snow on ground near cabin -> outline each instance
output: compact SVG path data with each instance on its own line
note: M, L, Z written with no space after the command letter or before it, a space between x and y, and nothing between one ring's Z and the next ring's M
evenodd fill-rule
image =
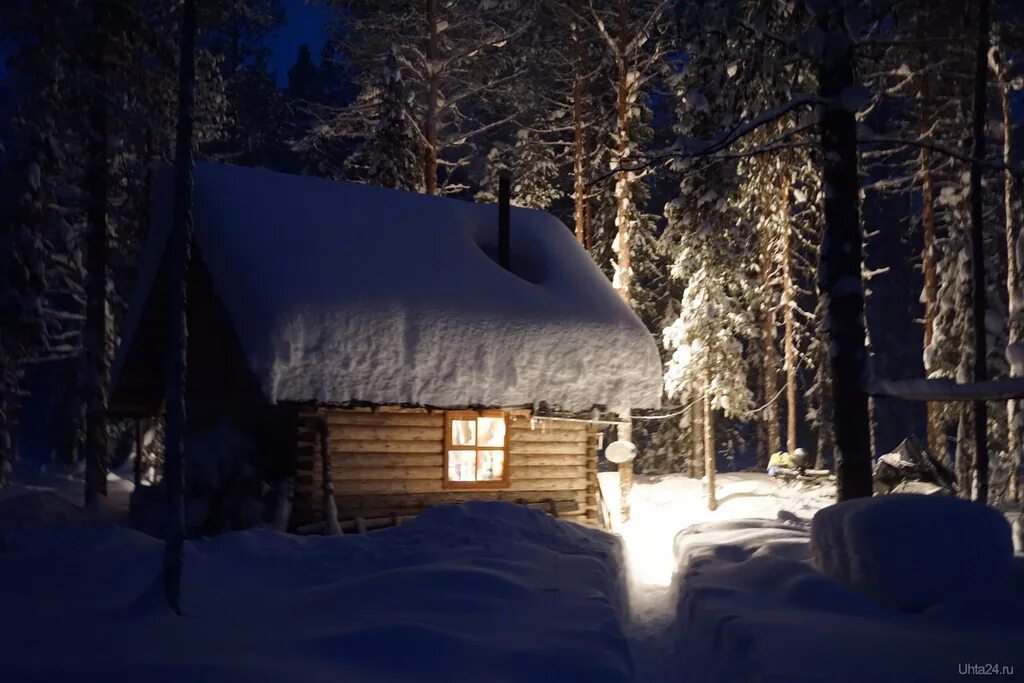
M853 502L861 508L856 516L839 505L828 508L815 520L815 543L806 520L783 514L778 520L758 519L707 522L680 533L674 545L678 560L676 618L671 666L685 666L687 680L715 683L743 683L754 680L793 683L888 681L930 683L963 679L961 665L997 666L1007 679L1024 673L1024 629L1019 616L1024 608L1024 558L1011 558L1008 526L995 511L980 525L973 510L949 510L951 503L972 508L974 503L933 497L890 496ZM827 553L832 571L846 559L853 563L838 574L858 577L859 591L817 571L811 558ZM898 611L894 606L924 595L943 596L921 612ZM949 591L950 581L980 577L990 577L976 590ZM957 552L942 538L945 529L962 543ZM1016 563L1017 577L1005 581L1004 565ZM981 540L969 538L966 528L977 528ZM874 581L885 589L870 590L862 583ZM925 502L922 515L908 510ZM1001 526L998 534L983 533L994 526ZM826 546L812 552L823 537Z
M16 532L23 527L28 528L47 521L66 519L75 519L83 515L81 510L84 499L84 463L74 466L51 463L40 464L25 459L15 462L11 486L0 490L0 504L5 512L0 517L0 544L6 534ZM127 519L131 494L134 490L130 470L132 464L130 459L120 471L107 473L107 495L105 499L101 498L101 517L117 521Z
M959 679L958 663L1000 663L1024 672L1024 634L1018 616L1024 608L1024 558L1017 559L1017 586L978 596L976 604L962 596L932 610L930 616L901 614L819 573L811 562L811 518L822 508L834 512L835 487L830 483L774 483L762 473L727 473L717 475L718 510L708 511L702 482L679 475L637 477L631 495L631 519L619 527L625 544L631 613L627 629L639 682L746 683L750 681L863 683L867 681L939 681ZM866 554L885 570L895 565L879 558L908 558L914 554L892 544L907 545L906 533L889 536L890 544L869 542ZM618 490L617 473L601 473L603 494L614 499ZM963 526L949 515L934 514L937 534ZM891 590L930 583L908 577L891 583ZM981 553L953 559L947 546L945 560L957 566ZM920 556L935 562L934 552L919 552ZM872 499L890 505L894 497ZM876 570L888 580L892 573ZM946 585L942 577L932 583ZM853 528L870 528L862 522Z
M594 406L658 408L661 394L661 363L654 339L563 224L545 212L516 207L511 210L511 272L496 263L497 206L225 165L199 164L196 169L195 226L199 257L208 268L253 371L269 401L369 402L382 404L517 406L541 401L566 410L588 410ZM156 275L171 223L169 175L161 184L156 217L126 321L125 342L113 366L117 378Z
M156 539L110 524L60 525L25 531L0 551L0 602L6 623L0 645L4 681L208 681L249 683L259 681L559 681L622 682L632 680L628 646L622 630L621 544L614 536L553 519L537 511L503 503L477 502L434 508L408 524L360 536L298 537L265 530L245 531L187 543L183 589L185 618L167 613L158 583L163 547ZM0 500L0 518L4 518L6 501Z
M835 487L831 484L815 485L774 483L763 473L721 473L717 478L718 509L713 512L708 510L702 481L680 475L636 476L630 497L631 511L630 521L624 524L617 518L619 485L617 472L599 473L602 493L613 516L613 524L624 540L630 603L630 620L627 627L636 668L636 681L703 681L700 677L691 677L689 665L678 653L678 626L676 611L677 586L673 582L677 564L673 551L674 538L681 530L701 522L755 518L776 520L780 513L809 518L818 510L835 502Z

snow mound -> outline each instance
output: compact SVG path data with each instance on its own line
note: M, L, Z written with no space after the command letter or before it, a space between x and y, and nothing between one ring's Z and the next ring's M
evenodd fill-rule
M46 526L77 524L83 523L89 518L82 510L53 492L14 486L0 490L0 551L16 543L18 538Z
M1010 527L1004 516L992 508L968 501L944 496L892 495L848 501L820 510L812 520L811 545L815 565L826 575L864 592L882 603L902 611L913 612L929 608L966 591L976 592L980 589L1001 591L1008 585L1012 571L1013 548Z
M511 209L511 272L496 264L497 212L495 206L227 165L199 164L196 169L195 228L199 251L265 395L272 401L368 402L386 404L519 406L541 401L568 410L585 410L595 406L653 408L661 403L661 361L653 338L558 218L536 210ZM139 284L126 319L124 342L114 366L115 379L131 354L131 342L158 271L171 223L169 175L161 184L151 238L144 251Z
M52 530L20 545L0 562L0 602L17 623L0 641L5 680L83 681L214 680L221 682L503 681L576 680L615 683L631 681L632 667L620 620L621 554L616 537L552 519L539 512L503 503L485 502L433 509L406 525L359 536L298 537L265 530L237 532L186 544L183 595L186 617L170 616L154 589L162 561L162 543L137 532L116 527Z
M1018 588L977 601L953 600L926 614L905 614L878 602L862 592L818 572L810 560L810 534L797 523L759 520L704 524L681 533L675 542L680 564L676 579L679 592L675 649L689 679L706 683L744 683L755 681L786 683L861 683L867 681L899 681L903 683L928 683L957 679L962 664L998 664L1019 671L1024 664L1024 629L1018 619L1024 601ZM960 558L947 556L943 561L952 564Z

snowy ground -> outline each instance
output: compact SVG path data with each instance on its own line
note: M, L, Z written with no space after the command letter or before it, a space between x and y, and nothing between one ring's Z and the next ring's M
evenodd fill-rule
M566 681L623 682L631 680L629 650L622 629L621 547L616 537L552 519L539 512L507 504L482 502L433 509L407 525L362 536L298 537L265 530L238 532L187 544L183 593L185 618L168 614L158 581L163 551L161 541L107 522L83 523L46 516L54 525L12 533L0 549L1 659L4 681L240 681ZM49 493L34 493L0 499L0 518L35 499L39 510L64 504Z
M960 679L959 665L1011 667L1016 677L1024 674L1024 558L1019 556L1012 582L911 614L900 612L821 574L811 561L810 517L835 499L832 485L776 484L757 473L722 474L718 481L719 509L708 512L701 483L681 476L638 477L631 496L632 516L620 529L621 539L516 506L484 502L435 508L407 525L360 536L297 537L260 529L187 543L183 619L167 614L158 582L163 547L159 541L113 523L109 516L89 517L57 493L73 496L81 481L40 471L0 496L0 658L3 681L398 681L536 681L746 683L750 681L860 683L864 681L926 682ZM875 556L914 565L913 534L884 532L880 534L900 546L874 549ZM618 484L614 474L602 474L602 488L612 500ZM944 538L955 525L937 516L933 532ZM970 522L957 531L971 537L978 526ZM951 568L981 553L949 559ZM115 492L131 486L114 481ZM886 525L893 514L876 515Z
M703 522L755 518L776 520L780 513L808 519L818 510L835 502L834 485L776 484L762 473L723 473L717 479L718 508L713 512L708 510L702 482L680 475L649 476L637 475L630 498L631 512L630 520L624 524L614 520L626 549L630 607L629 634L639 681L702 681L687 675L688 665L679 657L676 613L678 588L673 581L678 566L673 551L673 540L681 530ZM600 473L602 491L611 510L618 510L618 474Z

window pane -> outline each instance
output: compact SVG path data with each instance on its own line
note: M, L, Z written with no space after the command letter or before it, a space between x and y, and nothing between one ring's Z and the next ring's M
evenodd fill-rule
M497 450L479 451L479 458L480 462L477 474L478 480L483 481L499 480L503 478L504 464L504 451Z
M475 445L476 441L476 419L453 419L451 425L451 433L452 445L462 446L465 445Z
M462 451L457 451L453 450L448 452L448 481L476 481L476 450Z
M505 422L503 417L482 417L477 420L478 426L478 445L482 446L503 447L505 436Z

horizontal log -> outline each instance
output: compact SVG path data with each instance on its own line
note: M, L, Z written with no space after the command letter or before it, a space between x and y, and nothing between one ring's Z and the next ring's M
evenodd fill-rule
M420 441L441 442L444 438L444 427L436 426L421 427L409 426L381 425L377 426L343 426L335 425L330 428L329 440L384 441Z
M387 441L336 439L331 438L329 442L329 450L332 454L339 453L365 453L369 454L378 453L410 453L441 454L444 446L441 440L431 441Z
M510 452L514 455L519 454L544 454L548 455L569 454L585 455L585 449L582 444L574 443L550 443L512 442L509 447Z
M508 491L554 491L583 490L586 484L585 478L580 477L569 479L540 479L536 478L530 479L513 479L505 490Z
M428 467L354 467L336 465L332 469L333 481L411 480L418 479L432 479L441 480L443 474L441 466Z
M440 413L429 414L425 413L364 413L342 412L329 412L326 417L327 422L331 427L340 426L396 426L419 427L444 427L444 415Z
M355 495L338 493L335 498L339 510L382 509L396 510L406 508L424 508L435 505L448 504L455 504L472 500L495 500L507 502L524 502L528 503L552 501L574 502L578 505L585 505L585 494L574 490L554 491L513 492L502 490L453 491L449 490L441 493L395 494L369 494Z
M334 485L336 495L372 494L419 493L443 492L443 483L440 476L433 479L381 480L335 480Z
M510 454L510 466L515 468L541 466L586 466L584 456L576 454L563 454L559 455L539 454L531 454L527 455L517 454Z
M584 447L587 441L586 433L579 431L569 431L559 430L555 431L527 430L513 429L509 431L509 443L531 442L554 443L560 443L564 442L578 444Z
M511 420L509 423L513 429L527 429L533 431L563 431L586 432L591 425L581 422L551 422L543 420L520 420Z
M366 507L345 507L344 503L336 502L340 519L350 519L360 516L368 518L379 517L388 517L396 514L402 517L410 517L420 514L430 506L389 508L383 507L374 508ZM553 512L559 515L581 515L585 513L576 501L559 501L547 500L532 502L515 502L530 508L549 513Z
M371 453L343 453L331 452L332 471L338 468L385 467L431 467L436 468L440 471L443 465L443 456L439 454L413 453L407 454Z
M392 413L414 414L443 413L443 411L421 407L408 407L392 405L379 405L375 406L364 406L340 408L323 408L324 414L369 414Z
M543 466L521 467L512 466L509 471L510 477L513 482L520 480L543 479L582 479L586 477L586 469L581 466L571 467Z

